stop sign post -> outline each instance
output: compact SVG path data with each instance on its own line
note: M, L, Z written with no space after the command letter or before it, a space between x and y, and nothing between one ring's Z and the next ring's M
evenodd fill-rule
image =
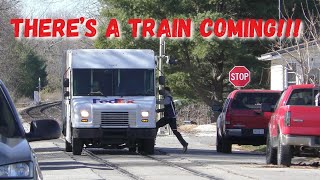
M229 73L229 82L233 84L236 87L245 87L250 81L250 71L244 66L234 66Z

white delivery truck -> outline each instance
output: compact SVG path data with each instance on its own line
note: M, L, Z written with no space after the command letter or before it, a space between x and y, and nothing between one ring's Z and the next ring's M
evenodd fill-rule
M63 130L66 140L66 152L72 152L76 155L80 155L84 146L88 147L107 148L115 148L128 147L130 151L137 151L148 154L153 154L156 134L156 115L155 111L156 105L155 79L156 65L154 52L151 50L127 49L78 49L76 50L68 50L66 54L63 78L63 91L62 116L64 121Z

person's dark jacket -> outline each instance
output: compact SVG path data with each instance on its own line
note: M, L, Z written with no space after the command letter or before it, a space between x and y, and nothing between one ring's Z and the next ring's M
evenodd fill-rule
M164 100L164 107L163 109L159 109L158 112L164 112L164 117L169 118L176 118L176 116L175 105L173 101L173 97L170 95L169 95L165 97Z

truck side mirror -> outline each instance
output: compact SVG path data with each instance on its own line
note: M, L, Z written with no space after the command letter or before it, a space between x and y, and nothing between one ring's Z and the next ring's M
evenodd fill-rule
M165 85L165 77L163 76L159 76L159 79L158 80L160 85Z
M41 120L35 120L30 123L30 132L26 134L26 137L29 142L43 140L58 139L61 135L61 131L60 126L58 122L52 119L45 119Z
M69 91L65 91L64 93L64 97L70 96L70 95Z
M64 78L63 85L65 87L69 87L69 79L68 78Z
M270 103L262 103L261 106L261 112L273 112L273 110Z

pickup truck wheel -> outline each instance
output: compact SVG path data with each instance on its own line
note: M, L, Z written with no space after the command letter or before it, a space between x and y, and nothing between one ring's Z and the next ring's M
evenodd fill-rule
M220 136L219 135L218 131L217 129L216 142L216 151L218 152L222 152L222 140Z
M72 152L72 144L70 143L66 140L65 141L65 151L68 152Z
M72 149L73 155L81 155L83 148L83 143L81 139L77 138L72 138Z
M268 134L267 139L266 155L266 164L271 164L276 165L277 163L277 153L276 149L272 147L272 144L269 136Z
M277 153L277 164L279 165L283 165L289 167L291 164L292 157L292 153L291 146L287 145L282 145L280 136L279 139L279 141Z

